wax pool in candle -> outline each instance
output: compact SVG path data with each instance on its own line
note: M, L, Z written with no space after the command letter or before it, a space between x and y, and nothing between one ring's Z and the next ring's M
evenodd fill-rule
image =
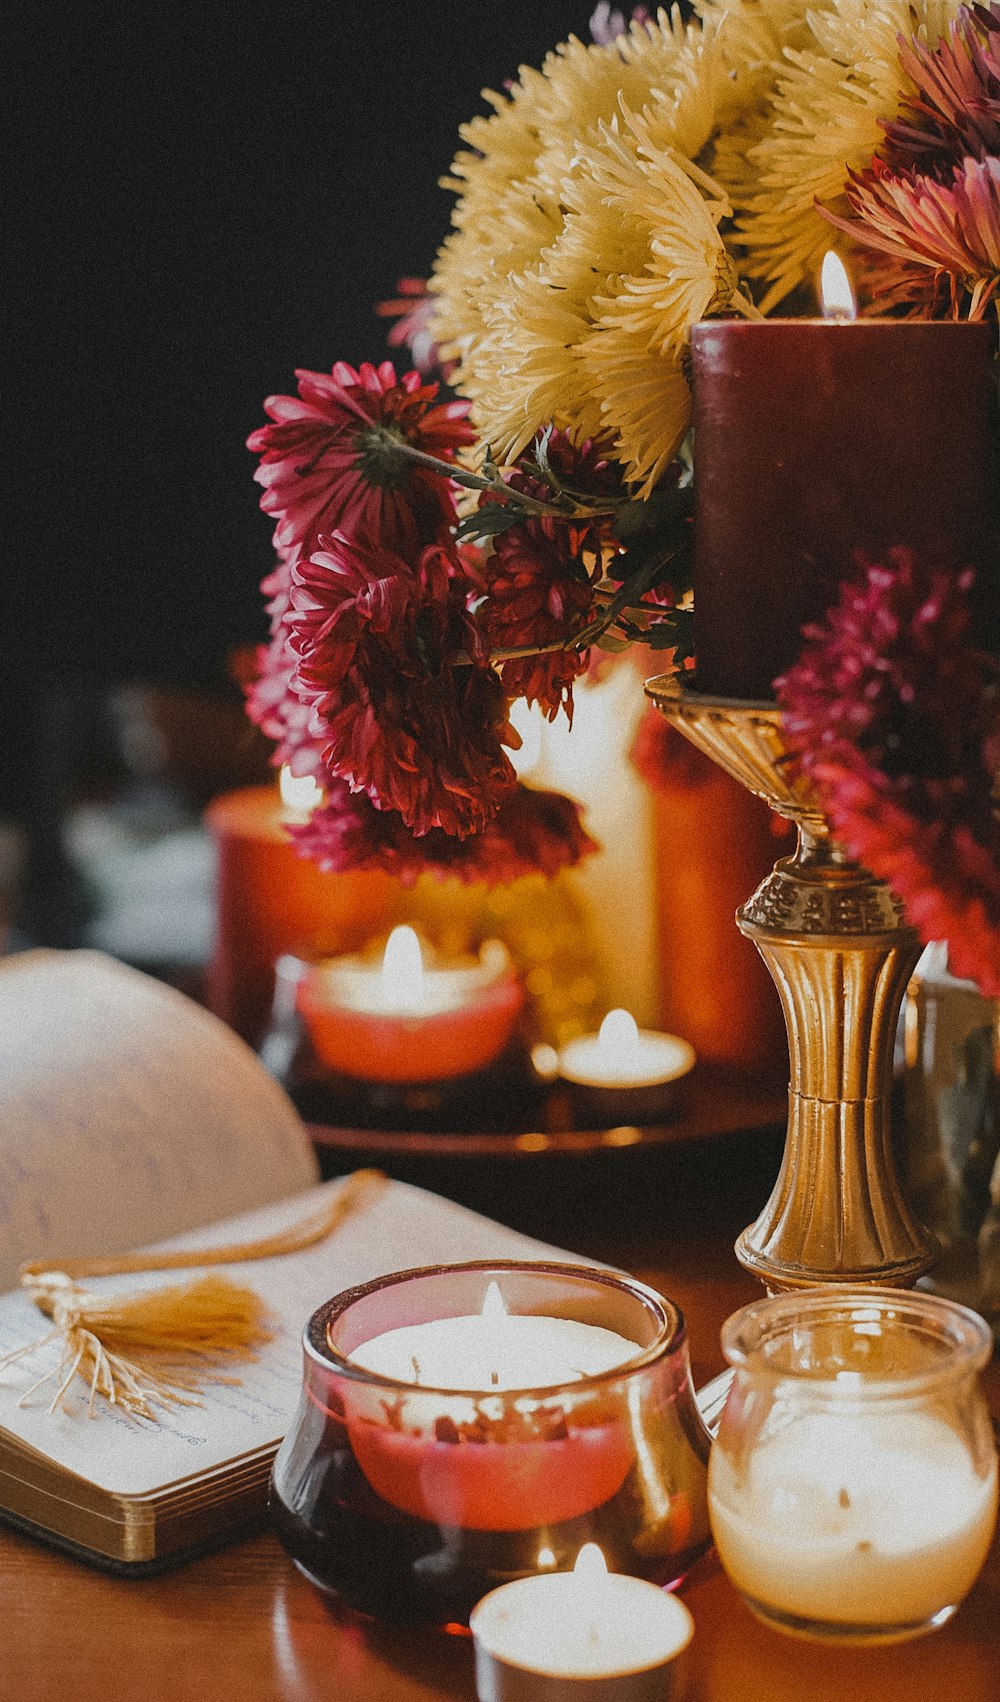
M965 1441L945 1422L931 1413L882 1411L818 1412L803 1416L751 1450L744 1477L738 1477L729 1456L716 1446L711 1455L709 1489L712 1529L720 1559L739 1590L779 1614L826 1623L862 1626L919 1625L965 1596L985 1561L996 1519L997 1493L996 1467L984 1478L976 1473Z
M828 320L705 321L692 329L695 456L695 686L705 692L752 699L772 697L772 681L793 662L801 647L801 628L829 608L858 548L877 558L896 545L910 546L958 569L985 559L992 334L985 324L867 319L848 322L842 304Z
M315 965L299 986L298 1003L318 1055L334 1071L372 1081L415 1082L447 1079L481 1069L495 1060L507 1045L523 1001L523 989L499 941L486 941L477 959L444 966L424 965L419 939L412 928L403 924L392 930L381 959L345 956Z
M639 1354L640 1345L612 1331L565 1318L508 1314L496 1282L490 1282L480 1314L431 1321L389 1330L354 1349L350 1360L382 1376L431 1388L482 1391L551 1387L610 1370Z
M585 1086L616 1089L644 1088L665 1084L689 1071L695 1060L693 1048L679 1037L639 1029L628 1011L617 1009L607 1013L597 1036L585 1036L567 1043L559 1053L559 1074L566 1080Z
M693 1635L694 1624L687 1609L673 1597L645 1580L608 1572L601 1549L592 1543L581 1548L574 1571L519 1579L490 1593L476 1606L470 1620L477 1651L477 1680L481 1697L505 1696L503 1665L569 1680L620 1679L619 1702L630 1702L629 1675L659 1673L658 1697L668 1695L661 1670L681 1653Z
M641 1353L639 1344L609 1330L565 1318L508 1314L496 1284L489 1284L481 1314L435 1320L386 1331L351 1350L350 1362L377 1376L410 1385L411 1392L397 1402L395 1426L384 1424L384 1405L391 1392L377 1391L378 1423L371 1423L359 1397L349 1398L348 1428L355 1457L368 1480L384 1500L418 1517L467 1528L510 1530L559 1523L602 1504L620 1488L635 1455L632 1439L617 1418L573 1429L572 1410L560 1409L557 1427L530 1397L507 1402L504 1391L554 1389L617 1368ZM463 1445L462 1438L475 1437L475 1446Z

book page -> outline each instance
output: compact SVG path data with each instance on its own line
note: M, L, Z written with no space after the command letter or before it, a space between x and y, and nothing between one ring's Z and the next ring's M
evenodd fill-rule
M166 1408L161 1424L132 1419L99 1400L90 1419L86 1418L87 1386L76 1377L71 1397L72 1413L46 1411L58 1383L37 1391L28 1407L17 1406L22 1394L59 1359L54 1346L0 1371L0 1453L4 1430L72 1472L120 1495L139 1496L277 1444L294 1415L302 1384L302 1332L313 1310L340 1291L394 1269L480 1258L574 1258L445 1200L403 1183L390 1182L320 1245L291 1255L227 1267L224 1275L259 1292L273 1311L275 1335L254 1364L233 1366L240 1386L204 1386L201 1406ZM339 1184L333 1181L275 1206L171 1240L170 1246L204 1247L255 1238L280 1230L317 1209ZM22 1292L0 1296L0 1355L45 1333L49 1326ZM126 1292L183 1280L185 1272L93 1280L88 1286L103 1292Z
M305 1128L286 1096L248 1047L217 1018L166 985L94 952L37 951L0 962L0 1291L14 1283L19 1264L31 1260L123 1251L285 1196L315 1182L318 1170Z

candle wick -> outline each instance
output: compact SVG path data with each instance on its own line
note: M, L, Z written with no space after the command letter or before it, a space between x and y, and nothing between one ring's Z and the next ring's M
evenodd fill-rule
M413 1371L414 1381L419 1384L422 1376L420 1364L416 1356L414 1354L411 1358L411 1364Z
M587 1642L590 1649L595 1650L599 1649L600 1641L599 1628L596 1622L592 1621L588 1628Z
M498 1371L495 1370L491 1372L490 1380L492 1387L498 1387L500 1379Z
M851 1506L851 1501L849 1493L846 1487L841 1487L838 1498L840 1507L846 1509Z

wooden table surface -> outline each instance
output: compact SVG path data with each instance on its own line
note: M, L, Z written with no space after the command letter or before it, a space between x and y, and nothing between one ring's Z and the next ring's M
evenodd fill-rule
M207 1698L284 1702L473 1702L472 1645L434 1631L372 1626L331 1605L299 1575L269 1531L156 1579L120 1582L0 1528L0 1702L206 1702ZM780 1144L765 1133L663 1150L529 1164L443 1167L406 1174L555 1242L623 1266L677 1300L687 1316L696 1384L720 1371L719 1327L730 1312L760 1292L734 1262L732 1239L762 1204L776 1169ZM985 1572L949 1627L914 1643L859 1652L823 1648L781 1636L758 1623L739 1600L713 1558L706 1559L681 1593L696 1619L688 1702L940 1702L996 1702L1000 1695L1000 1544L995 1542ZM994 1414L1000 1415L1000 1372L995 1361L986 1378Z

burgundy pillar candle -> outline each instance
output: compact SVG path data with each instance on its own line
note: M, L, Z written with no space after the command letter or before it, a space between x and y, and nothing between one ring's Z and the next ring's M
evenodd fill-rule
M831 607L857 547L878 558L894 545L907 545L958 569L984 561L992 339L988 325L932 321L774 320L703 321L692 331L695 449L695 684L706 693L753 700L773 697L772 683L800 653L802 626Z

